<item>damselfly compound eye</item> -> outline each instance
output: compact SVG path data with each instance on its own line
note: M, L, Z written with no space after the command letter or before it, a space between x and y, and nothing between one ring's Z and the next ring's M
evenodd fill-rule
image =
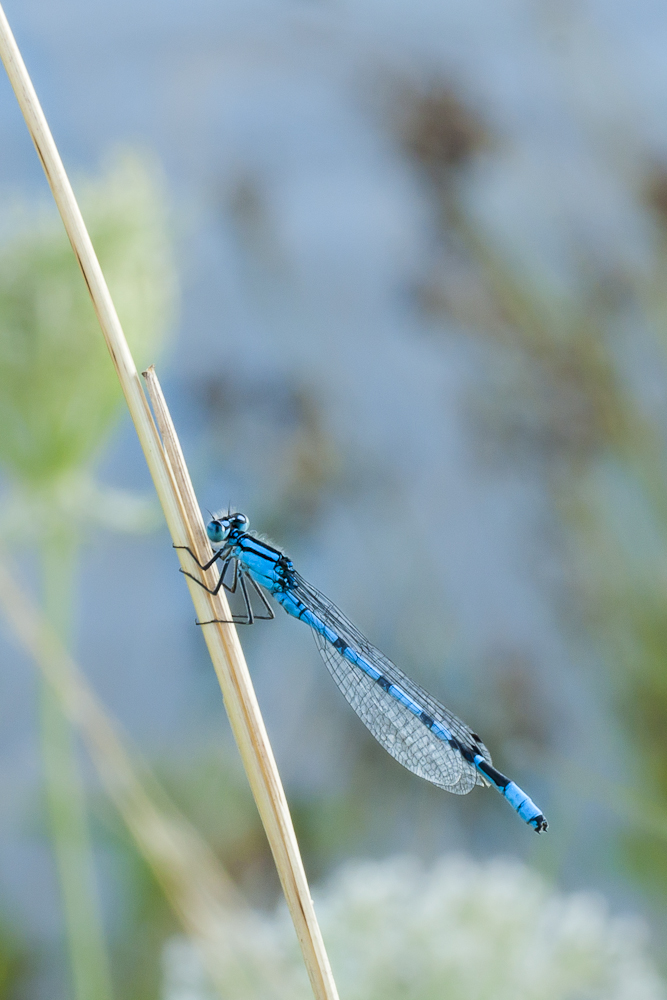
M214 519L208 523L206 530L209 540L215 544L218 544L224 541L229 529L229 525L218 519Z

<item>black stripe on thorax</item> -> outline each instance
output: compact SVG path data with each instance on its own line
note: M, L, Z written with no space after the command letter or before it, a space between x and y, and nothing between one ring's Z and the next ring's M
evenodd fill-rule
M265 559L270 562L276 564L283 555L283 553L267 544L256 539L248 535L244 535L235 543L237 548L244 552L251 552L255 555Z

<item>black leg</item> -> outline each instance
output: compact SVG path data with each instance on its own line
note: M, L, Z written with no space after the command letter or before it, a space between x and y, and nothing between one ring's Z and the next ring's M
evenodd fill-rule
M230 555L225 561L221 569L220 578L224 580L225 577L230 564L233 558ZM225 589L229 590L227 583L222 583Z
M195 582L211 595L217 595L223 582L222 575L218 580L215 587L212 589L206 586L207 585L191 574L181 568L179 571Z
M233 565L233 578L231 586L225 584L225 588L231 593L235 593L237 585L238 579L238 560L234 558ZM228 561L225 565L225 570L229 563ZM224 570L223 575L224 577Z
M263 593L260 587L250 575L248 578L252 586L259 597L264 607L268 613L267 615L255 615L256 620L271 620L275 618L274 612Z
M198 625L205 625L215 623L233 623L239 625L250 625L259 620L271 620L275 618L274 612L261 589L254 579L249 575L245 575L240 571L235 575L234 588L236 587L236 583L240 580L240 585L246 605L247 613L243 616L239 615L233 616L231 621L227 620L216 619L205 622L197 622ZM259 615L253 612L251 606L250 597L246 583L246 579L258 596L267 613L266 615Z
M247 624L254 624L254 618L245 581L245 574L240 571L239 576L240 586L245 604L246 608Z
M241 620L234 618L231 620L215 619L203 622L196 621L197 626L202 626L217 623L243 625L252 624L246 620Z
M196 583L208 593L214 596L218 594L222 585L230 593L235 594L239 581L246 610L245 615L233 615L231 620L214 619L206 622L197 622L198 626L215 623L242 624L253 624L255 620L274 620L275 615L264 594L254 579L249 574L247 578L267 613L266 615L258 615L253 612L250 597L246 583L246 576L239 566L238 560L232 556L227 555L214 588L210 588L203 582L187 571L180 569L181 573ZM201 564L190 548L186 546L172 546L177 549L183 549L189 553L197 565L204 571L210 568L217 561L230 551L223 547L214 553L213 557L205 564ZM231 584L224 582L229 566L233 561L233 578Z
M224 547L216 551L211 559L206 564L201 564L196 556L188 546L178 546L174 545L174 549L181 549L187 551L191 556L200 569L205 570L209 569L223 554L225 550Z

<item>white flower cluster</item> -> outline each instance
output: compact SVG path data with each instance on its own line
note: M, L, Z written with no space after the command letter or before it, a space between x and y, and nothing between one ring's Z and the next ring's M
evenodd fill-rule
M413 859L401 858L346 865L316 898L316 906L340 995L349 1000L667 1000L667 992L646 951L646 927L636 918L611 917L603 900L590 894L561 894L549 887L541 877L519 862L500 860L482 863L451 855L427 870ZM236 915L220 933L224 942L214 974L217 991L211 986L195 946L182 938L172 939L165 949L163 1000L209 1000L221 996L244 1000L307 1000L311 995L288 915L281 907L274 916Z

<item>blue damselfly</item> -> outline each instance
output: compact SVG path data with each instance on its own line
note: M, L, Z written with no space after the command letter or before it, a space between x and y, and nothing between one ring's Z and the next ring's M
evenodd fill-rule
M289 614L309 624L325 664L348 702L379 743L406 768L449 792L466 795L476 784L493 785L528 824L539 833L547 829L547 820L531 800L515 783L493 768L490 753L477 734L409 678L363 636L338 608L299 575L288 556L248 531L248 518L238 512L212 518L207 527L208 537L217 548L211 560L203 566L187 549L203 571L220 561L220 578L212 590L190 573L185 574L214 595L221 587L242 597L243 611L231 617L236 624L252 624L255 620L275 617L263 590L268 591Z

